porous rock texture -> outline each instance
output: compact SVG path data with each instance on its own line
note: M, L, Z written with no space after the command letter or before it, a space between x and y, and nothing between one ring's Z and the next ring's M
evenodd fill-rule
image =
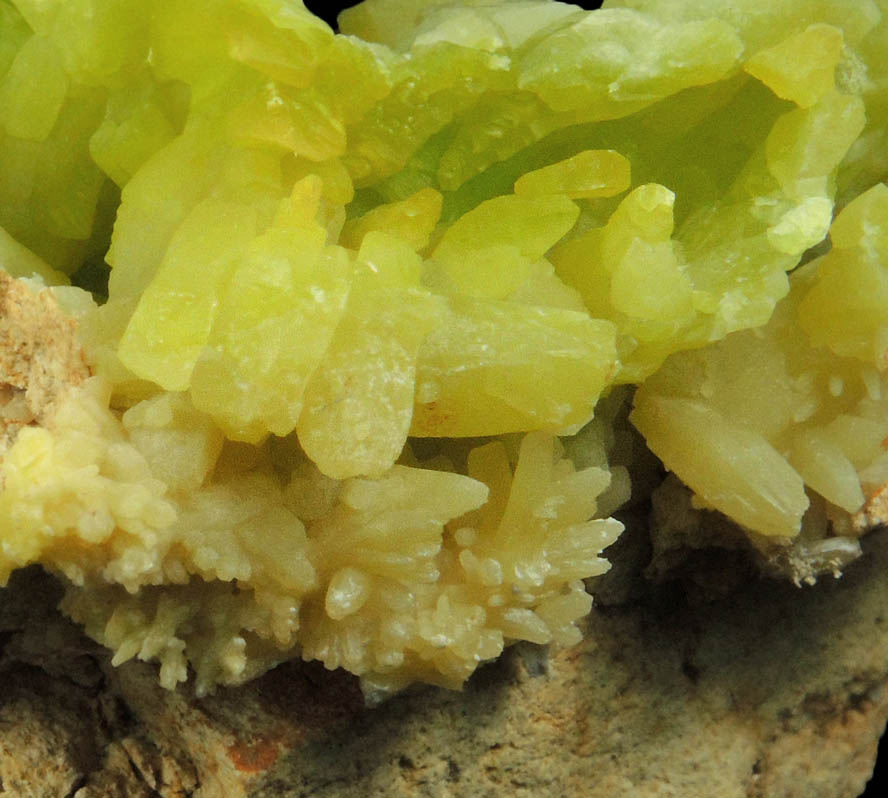
M0 599L0 796L103 798L107 796L226 798L412 796L732 796L831 798L860 795L869 777L888 712L888 533L879 530L865 538L865 556L848 568L843 578L801 589L778 581L755 581L719 601L689 605L680 589L660 588L632 605L593 610L583 645L551 654L530 645L512 648L503 659L480 670L461 694L432 688L413 689L372 710L364 707L354 680L311 664L289 663L246 686L198 699L184 689L169 693L157 685L156 668L136 661L112 668L108 655L52 609L59 590L38 568L17 573Z
M71 387L79 384L89 375L76 335L74 321L62 313L48 290L34 291L23 281L12 278L0 268L0 457L4 453L22 427L31 424L43 424L51 414L58 399Z

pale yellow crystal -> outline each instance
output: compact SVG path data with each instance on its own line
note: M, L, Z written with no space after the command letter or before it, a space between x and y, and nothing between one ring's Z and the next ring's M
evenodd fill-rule
M744 65L745 71L762 81L780 97L791 101L804 108L809 107L831 92L835 85L835 70L843 51L844 38L841 30L831 25L815 24L771 47L755 53Z
M515 194L521 196L535 196L563 193L572 199L613 196L629 189L631 164L622 154L612 150L587 150L562 161L522 175L513 186Z

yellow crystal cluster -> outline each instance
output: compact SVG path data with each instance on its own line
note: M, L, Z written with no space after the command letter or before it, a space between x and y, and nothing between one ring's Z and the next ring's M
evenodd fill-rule
M392 690L416 679L456 686L511 641L571 643L592 603L581 582L608 567L600 555L622 529L610 516L630 494L622 430L612 428L624 384L640 385L632 419L651 447L700 497L747 528L753 540L787 541L798 534L809 506L820 508L824 536L884 479L888 211L888 5L882 0L619 0L592 12L550 0L369 0L343 13L337 35L295 0L0 0L0 266L15 276L41 278L75 319L93 377L70 394L46 424L24 428L0 461L0 577L36 561L67 579L64 609L124 659L159 659L163 684L174 685L194 669L199 690L242 681L290 656L317 659L360 675L368 692Z
M888 326L888 187L881 182L848 204L838 215L830 231L832 251L792 272L790 293L764 327L736 333L706 348L675 354L637 391L632 419L650 446L706 503L763 536L791 539L801 531L804 514L811 509L813 518L827 514L841 528L841 511L854 514L888 479L888 380L885 376ZM808 493L818 497L813 508Z
M576 469L552 435L534 431L518 441L496 441L466 449L466 474L455 473L447 456L414 465L395 464L379 478L334 479L321 473L292 440L280 439L260 447L226 442L219 428L180 394L162 393L136 404L120 417L109 409L110 385L94 376L72 393L45 427L25 427L3 459L0 507L3 535L0 577L5 581L11 569L37 560L65 577L70 587L62 607L99 640L115 650L115 663L137 656L161 661L161 682L170 687L186 679L188 662L194 667L199 692L256 675L287 656L300 655L360 674L368 695L396 689L417 679L458 688L480 662L496 657L510 640L568 644L581 639L576 623L592 606L581 579L607 570L598 553L616 539L623 526L613 519L594 520L624 499L624 488L608 491L611 479L604 456L605 436L599 433L601 465ZM595 446L587 442L583 451L595 458Z

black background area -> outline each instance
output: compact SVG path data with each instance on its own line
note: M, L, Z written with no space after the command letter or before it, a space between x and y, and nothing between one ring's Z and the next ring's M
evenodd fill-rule
M336 30L336 18L341 11L358 4L357 2L323 2L323 0L305 0L305 6L315 15L322 18L332 27ZM578 2L574 5L579 5L586 9L595 9L600 7L601 2Z

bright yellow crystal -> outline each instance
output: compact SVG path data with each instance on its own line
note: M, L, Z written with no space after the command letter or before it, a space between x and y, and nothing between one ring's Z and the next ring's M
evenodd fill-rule
M595 13L547 0L369 0L343 14L341 36L293 0L0 0L0 265L13 274L92 288L54 289L59 302L76 318L93 379L69 393L42 425L23 429L0 460L0 576L36 561L66 579L65 609L123 661L134 656L161 661L161 681L171 687L195 668L199 691L247 679L286 657L303 656L358 673L370 695L420 679L455 687L512 640L572 644L591 601L581 581L607 568L600 555L621 530L609 515L629 496L632 461L619 410L636 384L634 421L653 451L695 491L698 503L731 516L763 548L842 524L888 475L886 406L888 207L888 8L882 0L610 0ZM13 389L5 417L27 424Z

